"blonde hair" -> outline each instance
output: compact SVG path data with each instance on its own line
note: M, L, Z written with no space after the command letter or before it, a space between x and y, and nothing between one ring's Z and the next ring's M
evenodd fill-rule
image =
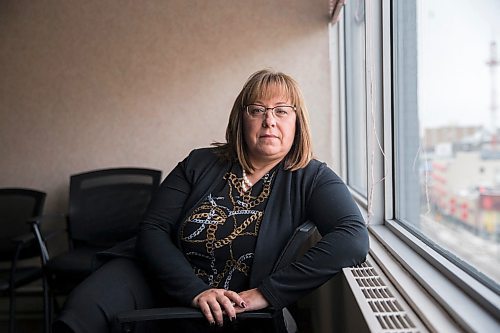
M254 169L248 157L247 147L244 139L243 130L243 116L247 105L256 101L274 97L277 91L282 96L287 97L296 108L296 124L294 141L290 150L285 158L285 169L293 171L303 168L310 162L313 157L311 136L309 124L309 115L301 92L297 82L289 76L283 73L265 69L256 72L249 77L235 101L230 114L226 132L226 143L214 143L214 145L219 147L221 155L225 158L231 160L238 160L244 169L253 171Z

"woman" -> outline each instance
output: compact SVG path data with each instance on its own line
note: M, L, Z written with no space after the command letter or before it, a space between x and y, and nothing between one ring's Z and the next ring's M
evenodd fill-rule
M165 302L198 307L211 325L223 326L225 314L231 321L241 312L261 309L270 306L281 309L327 281L344 267L355 265L363 261L368 251L368 237L363 219L346 186L336 174L323 163L313 159L307 110L297 83L286 74L262 69L249 78L233 105L226 133L226 143L192 151L166 178L155 197L141 226L136 245L136 256L141 266L128 259L111 260L76 289L69 299L55 327L70 327L75 331L106 331L115 314L129 309L154 306ZM295 228L307 220L313 221L323 238L294 263L274 273L271 270ZM92 297L84 306L81 300L99 282L102 290L95 293L101 299L103 293L118 295L119 301L97 300ZM125 270L131 282L110 286L103 282L103 276L118 276L116 272ZM75 313L86 307L84 319L77 319Z

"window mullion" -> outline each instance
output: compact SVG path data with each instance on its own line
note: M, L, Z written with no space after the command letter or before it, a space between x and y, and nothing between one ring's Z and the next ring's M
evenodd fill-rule
M394 154L393 151L394 147L393 142L393 116L392 112L393 108L392 75L392 49L391 26L391 0L382 0L382 7L382 75L383 103L383 145L385 158L383 162L384 166L384 193L382 197L384 201L384 214L385 220L389 220L394 219L394 197L395 199L393 176L393 158Z
M365 5L366 17L365 32L366 38L365 55L366 63L366 124L367 182L368 215L369 223L374 224L378 224L383 223L384 217L384 203L383 196L384 185L383 122L383 113L382 56L382 0L376 0L374 1L366 1Z

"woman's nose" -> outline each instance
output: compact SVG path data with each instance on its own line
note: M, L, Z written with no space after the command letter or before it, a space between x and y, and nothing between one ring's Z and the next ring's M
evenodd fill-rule
M272 110L268 110L265 114L264 116L263 123L263 127L274 127L276 124L276 119L273 112L270 111Z

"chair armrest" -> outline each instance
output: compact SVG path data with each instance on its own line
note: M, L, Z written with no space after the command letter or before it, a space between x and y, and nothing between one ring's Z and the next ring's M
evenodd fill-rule
M45 227L42 233L42 225L45 224L47 220L51 220L62 219L66 220L66 215L62 214L51 214L49 215L44 215L28 220L27 223L31 224L33 229L35 223L37 225L41 235L44 242L46 242L54 237L63 233L67 233L67 228L54 228L46 229Z
M140 321L158 320L169 319L188 319L203 318L203 315L198 309L189 307L169 307L165 308L155 308L134 310L121 313L116 317L119 323L135 322Z
M45 214L39 217L34 218L28 221L31 225L32 231L38 243L40 249L42 260L42 265L44 266L50 258L49 250L50 240L55 237L62 234L67 234L67 223L65 228L58 227L54 227L50 228L45 227L46 223L52 221L62 220L66 221L68 215L64 214ZM44 225L43 232L42 229L42 225Z
M65 214L44 214L44 215L30 219L26 222L32 225L35 223L41 228L42 226L47 224L47 221L54 221L60 219L66 221L66 217L67 218ZM67 232L67 227L63 228L57 227L59 228L52 228L44 230L43 235L45 240L49 239L55 236L64 232Z
M32 219L27 222L31 224L32 232L32 234L37 241L37 242L39 246L42 264L42 266L45 266L47 262L50 258L47 248L44 236L42 235L40 226L41 222L41 220L37 218L36 219Z
M21 245L22 246L23 246L30 242L34 240L34 237L32 233L24 233L26 234L19 235L16 237L6 240L12 243L17 243L17 246ZM9 222L0 221L0 223L4 223L6 224ZM28 221L29 222L32 220Z
M125 312L118 314L116 318L119 324L122 325L129 323L154 320L183 319L202 319L204 316L199 309L190 307L167 307L165 308L155 308L134 310ZM269 308L256 311L244 312L236 315L240 319L273 319L275 311Z
M23 246L33 241L34 241L35 238L33 234L31 233L28 233L21 235L13 239L12 238L12 242L22 244Z

